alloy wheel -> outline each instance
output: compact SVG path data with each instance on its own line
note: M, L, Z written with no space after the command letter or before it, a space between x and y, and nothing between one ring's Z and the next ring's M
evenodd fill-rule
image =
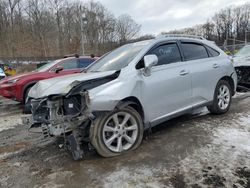
M229 88L225 85L221 85L219 89L217 98L218 100L218 105L221 110L223 110L227 109L228 105L229 107L230 101L230 93Z
M110 150L114 152L119 152L119 153L123 151L128 150L134 145L138 136L138 128L139 130L138 124L136 120L130 113L126 112L117 112L108 118L103 128L102 134L104 143L106 147Z

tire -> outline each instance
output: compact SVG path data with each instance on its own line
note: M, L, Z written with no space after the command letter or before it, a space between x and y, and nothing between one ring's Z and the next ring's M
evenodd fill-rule
M134 108L127 106L122 109L117 109L112 112L99 114L97 118L93 122L90 129L90 142L101 156L106 157L112 157L117 156L135 149L139 146L142 140L143 136L143 131L144 133L142 119L138 112ZM128 120L125 122L126 118Z
M225 80L220 80L217 85L215 90L214 95L213 101L211 105L207 107L209 111L213 114L218 115L226 113L229 109L231 104L232 98L232 89L228 82ZM224 96L223 94L224 92Z
M30 90L32 87L32 86L28 88L27 88L24 94L24 98L23 101L24 99L23 104L24 104L23 111L24 114L30 114L31 112L31 101L30 100L26 101L28 96L28 94Z

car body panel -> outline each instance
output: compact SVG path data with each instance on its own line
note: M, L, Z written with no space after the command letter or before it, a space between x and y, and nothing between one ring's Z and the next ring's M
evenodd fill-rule
M180 75L181 71L186 70L186 62L178 62L170 64L152 67L151 74L150 76L141 75L142 79L142 88L141 88L143 95L141 99L143 104L145 104L145 111L146 115L149 119L149 121L156 121L158 118L177 110L184 108L191 105L191 93L192 95L191 86L191 78L190 74Z
M237 53L233 56L233 59L234 67L249 66L250 66L250 45L248 45L250 44L246 45ZM241 51L245 50L244 51L246 52L242 54Z
M214 58L213 57L211 58L207 58L189 61L188 62L187 68L191 75L192 85L192 103L193 105L198 104L204 102L208 102L213 100L213 96L216 85L220 79L221 79L224 74L220 64L221 62L222 61L218 61L218 57Z

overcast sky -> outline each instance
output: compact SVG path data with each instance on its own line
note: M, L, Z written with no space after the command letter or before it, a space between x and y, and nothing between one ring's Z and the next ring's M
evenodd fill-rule
M158 34L162 31L166 31L188 27L206 22L210 18L214 15L214 13L225 7L233 5L242 5L249 2L250 4L250 0L99 0L102 4L116 16L127 13L131 15L134 20L142 26L141 34Z

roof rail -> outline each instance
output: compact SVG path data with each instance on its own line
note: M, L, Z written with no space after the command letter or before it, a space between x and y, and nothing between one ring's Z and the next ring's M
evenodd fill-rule
M204 40L206 40L204 37L196 35L192 35L180 34L161 34L156 37L157 38L172 37L177 37L190 38Z

